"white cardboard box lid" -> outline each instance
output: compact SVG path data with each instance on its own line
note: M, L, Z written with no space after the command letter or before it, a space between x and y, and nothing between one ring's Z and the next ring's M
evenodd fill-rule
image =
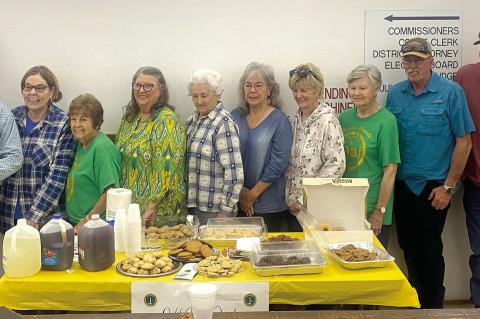
M338 179L326 178L303 178L304 194L307 200L306 202L308 212L320 222L331 223L332 226L342 226L349 230L365 230L365 221L366 203L365 199L369 186L368 179L364 178L342 178Z

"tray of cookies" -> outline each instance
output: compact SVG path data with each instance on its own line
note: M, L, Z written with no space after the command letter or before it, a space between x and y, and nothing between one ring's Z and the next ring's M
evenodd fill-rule
M384 267L394 262L395 258L371 242L342 242L344 243L327 244L325 247L332 258L336 260L339 264L348 269L358 269L376 267Z
M174 261L159 251L142 252L136 253L135 257L128 258L118 263L116 267L117 271L124 275L135 277L156 277L168 275L176 272L180 269L182 264L178 261Z
M205 276L212 277L228 277L245 270L245 266L241 260L233 260L228 257L221 254L217 256L211 256L207 257L203 260L198 263L198 273Z
M168 249L174 246L178 243L182 241L193 239L197 238L198 225L177 224L173 225L170 222L170 225L164 225L159 227L153 226L147 227L145 230L145 236L144 245L141 247L144 249L156 249L161 248Z
M326 264L326 261L323 255L312 241L306 241L301 240L297 241L273 242L262 242L254 246L251 256L252 265L258 276L268 276L294 274L304 274L321 273Z
M177 244L168 251L169 257L173 260L182 262L187 263L195 263L200 261L207 257L218 255L218 250L214 248L211 244L200 240L190 240L186 241L183 241Z
M236 217L232 218L217 218L209 219L206 226L199 227L199 238L206 241L211 242L217 245L225 246L229 246L235 243L236 239L247 237L255 237L266 238L267 230L265 223L262 217Z

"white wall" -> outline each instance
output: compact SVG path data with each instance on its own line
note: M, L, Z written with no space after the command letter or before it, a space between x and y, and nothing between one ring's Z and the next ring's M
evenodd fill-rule
M186 93L185 84L196 69L207 67L217 69L225 78L224 102L229 107L235 106L238 80L246 64L255 60L272 65L276 71L287 114L296 109L287 86L287 71L301 62L312 62L320 66L328 83L343 83L346 73L364 60L364 10L463 10L464 29L463 62L470 63L477 61L478 53L471 44L480 30L478 24L479 0L405 0L396 2L376 0L351 1L299 0L228 1L222 0L195 1L191 0L175 1L147 0L139 1L91 0L75 1L71 0L13 1L2 0L0 14L0 101L11 107L22 103L19 85L22 76L29 67L40 64L48 65L59 79L64 98L59 105L65 108L74 97L83 92L93 93L102 101L105 111L104 131L116 131L122 114L121 107L129 101L131 76L139 66L157 65L165 74L171 93L171 100L184 120L192 110L192 104ZM447 270L447 299L468 299L468 286L467 245L463 209L455 204L448 219L445 235Z

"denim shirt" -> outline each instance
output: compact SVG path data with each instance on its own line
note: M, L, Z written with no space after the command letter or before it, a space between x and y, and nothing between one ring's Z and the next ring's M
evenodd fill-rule
M411 83L407 79L393 86L389 92L386 105L388 110L394 114L397 120L399 135L399 143L402 163L398 166L397 179L403 180L413 192L419 196L428 180L445 180L449 170L453 152L456 142L456 138L463 136L475 130L467 105L466 99L462 89L459 85L432 72L431 77L423 91L418 94L414 93Z

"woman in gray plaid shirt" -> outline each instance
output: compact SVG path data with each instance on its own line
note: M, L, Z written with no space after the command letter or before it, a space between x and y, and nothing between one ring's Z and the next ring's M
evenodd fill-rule
M243 175L243 168L237 127L231 115L224 107L220 99L223 89L222 79L218 73L212 70L204 69L194 73L187 87L196 109L186 123L187 149L187 164L188 188L187 205L190 214L197 215L202 225L207 223L208 218L236 216L237 211L237 204L244 180Z

